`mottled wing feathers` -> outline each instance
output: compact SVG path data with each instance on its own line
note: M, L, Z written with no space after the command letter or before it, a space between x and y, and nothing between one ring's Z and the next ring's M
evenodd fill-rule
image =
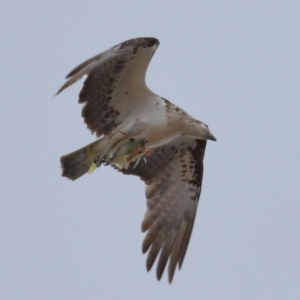
M160 279L169 259L168 276L170 282L172 281L176 266L181 267L188 245L192 231L201 190L201 186L203 173L203 159L206 145L206 141L180 137L161 147L155 148L151 156L147 158L147 164L142 159L135 168L135 163L131 163L129 168L121 170L124 174L138 175L145 182L146 186L147 208L142 225L142 232L147 231L142 247L143 254L148 251L147 263L146 261L147 270L151 269L157 257L159 257L157 265L157 278Z
M117 125L126 120L132 111L145 104L149 97L142 97L146 94L152 93L147 87L145 83L145 76L148 65L155 51L159 44L158 40L154 38L138 38L129 40L114 47L92 58L81 64L68 74L66 83L60 89L57 94L78 80L84 75L88 75L79 96L79 103L84 103L82 114L85 122L92 133L96 133L98 137L109 132L114 129Z

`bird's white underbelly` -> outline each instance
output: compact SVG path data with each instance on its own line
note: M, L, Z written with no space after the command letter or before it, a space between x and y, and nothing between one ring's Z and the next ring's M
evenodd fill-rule
M148 141L147 146L152 148L161 146L167 143L175 138L179 135L177 131L174 130L174 128L170 128L167 126L163 126L159 125L159 123L154 124L152 123L150 124L146 122L145 125L144 130L134 136L133 138L140 139L145 139Z
M132 118L127 119L121 126L122 131L132 138L139 139L144 139L148 141L147 147L156 147L161 146L167 143L175 138L179 136L179 130L174 126L170 126L166 117L165 105L161 98L157 96L157 105L153 104L143 107L142 111L137 111L135 115L133 111L131 111L130 116L138 115L138 117ZM149 111L152 111L151 116L149 116Z

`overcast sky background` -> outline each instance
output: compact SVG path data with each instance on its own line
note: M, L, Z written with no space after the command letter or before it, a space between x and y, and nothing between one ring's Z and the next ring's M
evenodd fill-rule
M299 138L300 124L300 1L157 1L87 1L2 1L0 15L1 136L0 215L0 299L265 299L300 299L300 143ZM106 166L74 183L60 176L59 157L95 140L81 119L81 107L77 102L82 80L53 99L51 98L64 81L64 77L74 66L124 40L142 36L153 36L159 38L161 44L154 56L147 74L147 84L153 91L177 104L195 117L207 123L218 142L208 142L205 157L205 173L200 204L189 248L181 271L177 271L171 287L167 281L167 276L157 283L153 270L148 274L145 269L146 256L141 253L142 234L139 227L145 210L144 185L138 178L124 176Z

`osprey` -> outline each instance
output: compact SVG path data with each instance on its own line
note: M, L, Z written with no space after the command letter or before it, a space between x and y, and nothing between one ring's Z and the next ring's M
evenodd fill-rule
M147 209L141 226L143 232L147 232L142 245L142 253L148 253L146 265L148 272L159 255L156 277L159 281L169 260L168 277L171 284L176 266L180 269L182 265L192 231L201 190L203 170L203 161L207 139L215 141L215 137L211 133L206 124L193 118L183 110L170 102L152 92L145 83L145 74L150 61L159 44L157 38L136 38L124 42L115 46L100 54L93 57L81 64L67 75L67 80L57 93L58 94L85 75L87 75L82 89L79 95L79 103L83 103L82 115L87 126L99 139L83 148L61 157L62 176L74 180L98 167L102 164L110 164L124 174L139 176L146 184Z

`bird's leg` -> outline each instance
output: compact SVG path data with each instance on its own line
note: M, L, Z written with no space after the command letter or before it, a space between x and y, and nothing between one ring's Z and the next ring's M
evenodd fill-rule
M99 167L103 163L107 164L114 163L117 161L122 162L121 165L128 165L132 161L139 157L140 154L144 155L145 149L145 145L147 142L146 140L133 138L134 136L139 135L143 132L145 127L147 124L145 120L137 119L124 126L124 125L117 127L107 136L108 140L107 144L104 150L94 159L94 163ZM150 155L151 151L148 147L145 156Z
M95 157L93 161L96 166L100 168L101 164L106 165L104 166L109 165L111 160L120 147L124 142L130 138L125 134L122 132L118 131L116 132L111 134L107 136L107 143L103 151L96 156Z
M107 159L110 160L113 158L118 151L122 145L131 140L128 135L120 131L113 136L109 144L108 148Z
M109 159L113 158L116 153L123 144L125 144L124 141L127 140L134 142L132 141L136 140L132 137L138 136L137 135L142 133L147 125L146 121L142 119L135 119L135 120L129 123L124 126L115 128L114 132L116 132L112 134L111 140L108 146L108 159Z

